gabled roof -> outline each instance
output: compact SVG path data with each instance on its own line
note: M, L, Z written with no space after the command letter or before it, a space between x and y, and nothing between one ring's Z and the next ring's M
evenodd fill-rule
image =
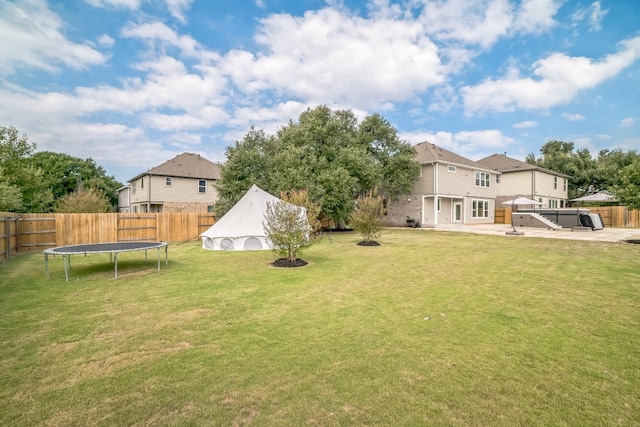
M570 178L570 176L521 161L507 156L503 154L494 154L477 161L477 163L481 164L483 167L503 173L516 172L520 172L530 170L534 170L543 172L560 177Z
M447 150L429 142L425 141L414 146L417 153L416 161L421 164L437 162L461 166L466 166L474 169L489 170L487 167L476 162Z
M220 165L212 162L196 154L190 153L183 153L159 165L152 168L147 171L136 176L128 181L131 182L145 175L150 175L176 177L182 177L198 179L220 179L221 172Z

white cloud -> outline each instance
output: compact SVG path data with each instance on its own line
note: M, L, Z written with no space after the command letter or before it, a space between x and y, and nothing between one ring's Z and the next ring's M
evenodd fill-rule
M97 40L100 45L109 48L114 46L115 44L115 39L106 34L101 34L103 35L99 36Z
M513 124L513 127L519 129L533 128L537 126L538 124L538 122L534 121L525 121L521 122Z
M264 0L254 0L257 7L262 8L260 9L264 9L266 8L266 4L265 4Z
M562 117L570 121L578 121L585 120L585 118L582 114L576 113L572 114L566 113L561 113Z
M85 0L86 3L94 7L111 8L126 9L135 10L139 8L143 0Z
M532 73L535 77L522 77L518 69L511 65L503 79L487 79L476 86L466 86L461 89L466 113L473 114L483 111L512 111L518 108L529 109L543 109L568 102L573 99L580 90L591 88L613 77L640 58L640 36L620 43L621 51L607 56L599 62L583 57L572 57L559 53L555 53L534 63Z
M15 2L0 1L0 39L2 43L0 50L0 74L11 74L20 68L37 68L49 71L57 71L61 65L76 69L85 69L91 65L101 64L106 61L106 57L100 52L86 45L69 41L63 34L65 24L58 15L49 10L44 0L19 0Z
M334 104L344 103L357 108L378 108L386 102L407 101L429 87L442 83L444 79L444 69L438 55L438 49L423 32L423 26L415 22L384 20L369 20L345 14L333 9L324 9L317 11L307 11L302 18L284 14L270 16L261 21L256 40L265 50L256 54L245 51L230 51L221 62L222 70L231 76L238 89L251 94L268 88L276 94L307 102Z
M151 0L85 0L86 3L95 7L108 8L136 10L141 8L143 2L147 2L151 3ZM164 0L168 11L175 19L184 24L187 22L185 14L189 9L194 0Z
M630 117L623 119L620 122L620 126L625 127L631 126L635 121L634 118Z
M513 11L510 3L506 0L453 0L445 2L441 1L429 1L423 0L424 6L419 19L425 27L426 31L438 40L447 41L456 41L471 45L477 45L487 48L494 44L500 37L506 35L513 22Z
M585 21L590 25L590 31L597 31L602 28L601 23L604 18L608 12L608 9L604 10L601 7L601 1L594 1L588 8L584 9L578 9L575 13L571 15L571 20L576 24Z
M407 132L399 132L400 139L409 141L413 145L422 142L427 141L446 149L469 158L482 152L490 152L503 151L506 147L515 142L513 138L505 136L500 130L490 129L491 130L468 131L463 131L455 133L441 131L433 133L427 131Z
M198 58L204 61L216 59L218 56L212 52L206 51L196 40L189 36L180 35L164 23L157 21L139 25L129 24L123 28L121 33L123 37L134 38L139 38L146 41L154 48L156 43L163 45L179 47L182 55L192 58Z
M428 106L427 110L431 112L444 112L449 111L453 108L458 105L459 98L455 89L451 86L439 86L434 90L433 95L430 99L432 103Z
M516 14L515 20L512 28L517 32L526 33L540 33L549 29L556 25L554 17L563 2L555 0L523 0Z
M182 23L186 23L185 12L190 8L191 4L194 0L166 0L167 5L168 9L172 16Z

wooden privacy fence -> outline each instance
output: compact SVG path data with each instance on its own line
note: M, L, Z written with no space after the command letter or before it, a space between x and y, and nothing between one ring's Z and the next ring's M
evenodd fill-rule
M640 210L630 210L623 206L611 206L609 207L580 207L580 209L588 209L590 213L596 214L600 214L604 227L623 228L640 228ZM498 208L495 212L494 222L498 224L511 224L511 208Z
M215 223L215 215L199 212L191 212L185 213L177 212L175 213L156 213L142 214L126 213L64 214L24 214L13 216L0 216L0 260L6 259L18 252L41 250L51 247L77 244L138 241L182 242L197 239L200 234Z

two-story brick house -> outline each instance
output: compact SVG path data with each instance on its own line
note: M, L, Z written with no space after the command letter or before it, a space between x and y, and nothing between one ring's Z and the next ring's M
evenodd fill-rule
M459 223L463 224L486 223L493 223L496 199L496 179L501 173L484 167L478 163L428 142L424 142L414 146L417 152L416 159L421 165L420 177L414 186L410 194L402 196L399 200L388 205L386 224L399 226L406 225L408 219L414 220L426 227L436 227L440 224Z
M126 210L133 213L160 212L213 212L213 206L217 199L217 193L213 185L216 180L220 179L220 166L196 154L184 153L130 179L129 184L118 191L128 193L128 208L120 207L120 211ZM127 199L123 194L119 194L121 200Z

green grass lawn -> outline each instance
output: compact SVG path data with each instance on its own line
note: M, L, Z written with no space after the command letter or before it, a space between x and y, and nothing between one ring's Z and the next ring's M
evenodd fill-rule
M45 278L43 254L22 254L0 265L0 425L330 425L361 425L640 426L640 245L478 235L409 229L383 231L379 247L358 247L359 235L343 232L322 241L302 255L311 265L295 269L272 268L272 252L217 252L201 250L199 242L169 245L169 265L157 272L153 255L146 263L141 252L119 254L119 278L114 281L108 255L74 256L69 283L65 282L61 258L50 258L50 279Z

